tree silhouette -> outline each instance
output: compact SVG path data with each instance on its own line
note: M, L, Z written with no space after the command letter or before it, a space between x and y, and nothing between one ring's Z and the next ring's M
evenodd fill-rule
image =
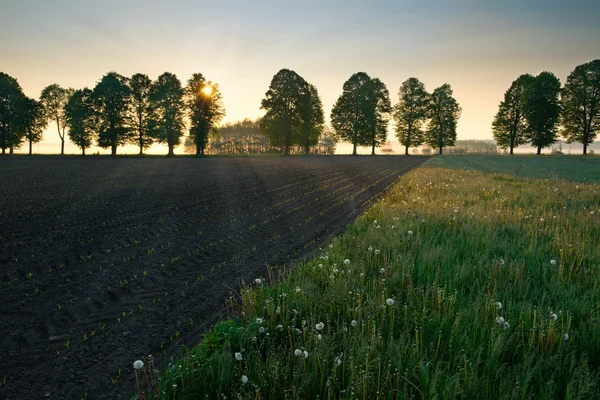
M319 143L319 138L323 130L324 118L323 106L316 87L312 84L308 84L308 91L305 92L302 100L300 110L302 122L301 127L298 132L299 134L297 144L303 147L305 154L309 154L311 146L315 146Z
M166 143L168 146L168 155L173 157L175 148L179 143L184 133L185 125L183 120L184 114L184 101L183 97L184 93L180 80L173 73L165 72L153 83L150 95L152 113L149 120L149 124L151 135L160 143Z
M332 109L331 116L331 121L332 127L337 137L342 140L353 144L353 155L356 155L357 146L370 144L368 141L369 133L373 130L369 122L369 105L366 103L369 98L371 78L365 72L359 72L352 75L343 85L343 92L337 100Z
M70 96L74 90L70 88L68 89L63 88L57 84L51 84L43 89L40 96L40 100L46 111L47 118L55 122L57 126L58 134L61 140L61 155L65 154L64 153L65 140L66 136L65 134L66 126L65 121L64 108Z
M430 119L425 138L425 142L432 148L438 148L439 154L443 154L443 147L452 146L456 138L456 130L457 122L462 111L457 102L452 96L453 92L450 85L446 83L440 87L436 88L431 95L429 114Z
M47 119L44 107L42 103L31 98L25 97L22 100L22 127L25 139L29 142L29 155L32 155L32 145L41 141L43 137L43 131L47 126Z
M88 87L80 90L76 90L70 97L65 107L65 115L66 123L69 128L68 136L73 143L82 150L82 155L85 155L85 150L91 146L99 128L99 120L94 108L95 104L94 93Z
M541 149L553 145L557 140L557 125L560 114L559 94L561 89L559 80L553 73L544 71L533 79L531 85L529 85L525 94L525 115L527 126L528 137L532 145L537 148L537 155L541 154Z
M587 146L593 143L600 129L600 58L590 62L582 64L576 67L570 74L561 93L562 113L561 121L563 126L562 135L566 138L568 143L578 142L583 144L583 155L587 154Z
M524 144L528 142L527 128L525 116L526 98L527 90L535 78L529 74L523 74L516 79L505 93L503 101L499 104L499 109L492 124L493 135L499 147L503 149L509 148L512 156L514 147Z
M290 147L296 143L298 134L303 121L302 116L302 106L308 92L309 92L308 83L296 73L288 69L281 69L273 78L263 100L261 102L261 106L266 112L260 123L260 128L268 136L271 146L280 146L284 148L284 155L290 155Z
M210 132L215 130L222 119L225 115L225 111L219 87L206 79L201 73L194 73L187 83L185 90L185 98L191 124L190 131L190 136L196 146L196 155L203 155L208 144L209 136Z
M367 119L367 124L369 128L365 133L365 139L372 149L372 155L375 155L375 148L383 145L387 140L387 128L390 114L392 110L391 104L389 96L389 92L383 82L377 78L372 78L364 88L368 90L365 95L364 110L364 114Z
M139 146L139 155L142 155L144 150L152 146L153 140L149 133L148 121L151 112L150 107L150 93L152 85L151 79L146 74L137 73L132 76L129 81L129 85L131 90L131 104L133 116L131 122L137 136L131 141Z
M398 93L399 97L399 102L394 107L394 112L393 116L396 123L396 136L399 142L405 146L405 155L409 155L409 148L420 146L424 140L424 135L423 126L428 116L430 101L430 94L426 91L423 83L416 78L412 77L402 83Z
M14 148L20 145L23 135L23 118L22 120L23 103L25 96L19 84L16 79L4 73L0 72L0 146L2 150L2 154L6 154L6 149L9 148L11 153Z
M131 141L135 134L131 128L130 120L131 92L126 78L114 72L108 72L95 87L93 91L93 96L99 124L99 133L97 141L98 146L102 148L111 148L111 155L116 155L117 147Z

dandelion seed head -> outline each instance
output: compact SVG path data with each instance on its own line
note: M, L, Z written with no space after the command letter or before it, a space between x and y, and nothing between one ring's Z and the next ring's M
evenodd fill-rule
M557 264L556 260L553 259L550 261L551 265L555 266Z
M380 254L380 250L378 249L375 250L375 255L379 255Z
M255 283L258 285L259 285L263 282L262 281L260 278L256 278L258 279L255 279Z
M302 355L302 351L300 349L296 349L294 352L294 355L299 357L300 356Z
M321 322L320 322L316 324L315 327L316 329L320 331L321 330L324 328L324 324Z
M500 316L496 318L496 323L501 324L503 324L505 321L503 317Z
M260 325L261 324L265 321L261 318L256 318L256 323Z
M567 333L566 332L563 336L563 340L566 341L570 340L569 339L569 334Z
M413 231L410 230L407 232L409 236L412 236L413 235Z
M555 322L558 318L557 314L553 313L552 313L551 317Z
M307 351L305 351L304 350L303 355L305 359L308 358L308 354L309 355Z
M235 359L239 361L242 361L243 358L241 353L240 352L236 352L235 355Z
M502 309L502 304L501 302L497 302L496 305L498 309L498 310Z
M345 265L350 265L350 260L349 259L345 259L344 262Z
M358 326L357 325L357 321L356 320L352 320L351 322L351 326L354 327Z
M248 381L248 377L246 375L242 375L241 380L242 384L245 385Z
M133 365L134 369L138 370L142 368L143 368L144 364L143 361L139 360L138 360L133 363Z
M390 306L393 306L395 302L392 298L388 298L386 301L386 304Z

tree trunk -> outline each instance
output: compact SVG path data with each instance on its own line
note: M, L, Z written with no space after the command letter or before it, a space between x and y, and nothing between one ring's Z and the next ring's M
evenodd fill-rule
M357 143L355 143L357 142L353 143L353 151L352 155L355 156L357 155Z
M174 156L174 148L172 144L168 144L168 156Z
M139 142L139 146L140 148L139 155L143 155L143 139L140 135Z
M541 155L541 146L538 146L537 149L537 153L535 154L540 155Z
M4 155L6 154L4 145L2 148L2 150L1 154Z
M305 146L305 154L308 155L310 154L310 145L307 143Z
M583 146L583 155L586 155L587 153L587 142L584 141Z
M510 155L513 155L514 143L515 140L514 137L511 137L510 146Z
M405 147L405 155L409 155L409 147L407 144Z
M114 142L111 146L111 156L116 156L117 148L116 142L115 144Z
M85 147L82 147L82 156L83 156L87 155L85 153Z
M286 144L285 147L284 151L284 155L286 156L290 155L290 148L289 144Z
M64 155L64 150L65 142L64 138L61 137L61 153L59 154Z
M12 145L11 145L9 149L9 154L14 154L14 149Z
M373 143L372 146L372 154L370 155L375 155L375 143Z
M30 139L29 144L29 155L32 155L32 142Z
M441 145L439 148L439 155L442 155L443 153L443 148Z

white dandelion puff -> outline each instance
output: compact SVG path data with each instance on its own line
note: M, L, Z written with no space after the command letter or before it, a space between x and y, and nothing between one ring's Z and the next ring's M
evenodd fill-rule
M243 359L242 354L240 352L236 352L235 355L235 359L239 361L242 361Z
M345 265L350 265L350 260L349 259L345 259L344 262Z
M502 304L501 302L497 302L496 305L499 311L500 310L502 309Z
M256 318L256 323L260 325L261 324L265 321L261 318Z
M386 301L386 304L390 306L393 306L395 302L392 298L388 298Z
M496 323L499 324L503 324L505 321L503 317L500 316L496 318Z
M555 322L558 318L557 314L553 313L552 313L551 317Z
M320 322L316 324L315 327L316 329L320 331L321 330L324 328L324 324L321 322Z
M550 262L551 265L555 266L557 264L556 260L552 259Z
M569 339L569 334L567 333L566 332L563 336L563 340L566 341L570 340Z
M302 355L302 351L300 349L296 349L294 352L294 355L299 357L300 356Z
M358 326L357 325L357 321L356 320L352 320L351 322L351 326L354 327Z
M133 363L133 365L134 369L138 370L142 368L143 368L144 364L143 361L139 360L138 360Z
M258 285L259 285L263 282L262 281L260 278L256 278L258 279L255 279L255 283Z
M248 377L246 375L242 375L241 380L242 384L245 385L248 381Z
M304 350L303 355L305 359L308 358L308 354L309 355L307 351L305 351Z
M413 231L410 230L407 232L409 236L412 236L413 235Z

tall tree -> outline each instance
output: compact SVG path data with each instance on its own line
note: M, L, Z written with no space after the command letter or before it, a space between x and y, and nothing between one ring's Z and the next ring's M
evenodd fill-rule
M203 155L208 143L210 132L215 130L225 115L225 111L219 87L206 79L201 73L194 73L187 83L185 90L185 98L188 112L191 123L190 132L191 137L196 146L196 155Z
M387 140L387 128L389 120L389 116L392 110L388 89L383 82L377 78L372 78L368 84L363 87L367 90L365 95L364 110L364 114L367 119L367 124L369 128L366 133L366 141L372 148L372 155L375 155L375 148L383 145Z
M452 146L456 139L456 129L458 120L462 110L455 99L452 96L453 92L450 85L446 83L440 87L436 88L431 95L429 114L430 119L427 132L425 137L425 141L431 148L438 148L439 154L443 154L443 147Z
M363 72L359 72L352 75L343 85L343 92L337 100L332 109L331 116L331 121L332 127L337 137L342 140L353 144L353 155L357 154L357 146L362 145L369 145L368 137L372 129L369 123L368 107L366 103L369 97L371 80L370 76Z
M501 102L497 113L492 124L493 135L499 147L503 149L509 148L512 156L514 147L524 144L528 142L527 128L525 116L526 98L526 94L534 79L533 75L527 74L523 74L513 81L510 87L505 93L504 98Z
M41 141L43 137L43 131L47 125L47 119L44 107L42 103L31 98L24 97L22 101L22 126L25 138L29 144L29 155L32 155L32 145Z
M309 92L308 83L295 72L288 69L281 69L273 78L263 100L261 102L261 106L266 112L260 123L260 128L268 136L271 146L279 146L284 148L284 154L289 155L291 146L296 144L299 129L301 129L302 121L302 106L308 92Z
M23 104L25 96L19 84L16 79L4 73L0 72L0 147L2 150L2 154L6 154L6 148L11 150L20 145L23 135Z
M168 156L174 156L174 147L178 146L185 130L184 117L184 90L177 76L168 72L161 74L153 84L150 95L151 107L153 111L149 120L150 131L152 136L160 143L166 143L168 146Z
M560 115L560 109L559 94L561 89L559 80L553 73L544 71L534 78L526 91L525 108L525 114L528 136L532 146L537 148L537 155L541 154L541 149L553 145L557 140L557 126Z
M102 148L111 148L111 155L116 155L117 147L131 141L135 134L131 126L131 91L126 78L114 72L109 72L100 81L93 90L94 101L99 124L98 146Z
M133 116L131 119L131 124L134 128L135 132L135 138L132 138L132 142L138 145L140 150L138 155L142 155L144 150L152 146L153 140L150 134L148 124L151 111L150 106L150 93L152 85L151 79L146 74L137 73L132 76L129 81L129 85L131 90L131 105Z
M55 122L61 142L61 155L65 154L64 153L66 134L65 135L66 128L64 112L64 108L70 96L74 90L69 88L69 89L63 88L57 84L51 84L43 89L40 96L40 100L46 110L46 114L48 119Z
M318 144L320 135L323 132L324 116L323 106L316 87L312 84L308 84L308 90L304 95L301 104L301 115L302 123L298 132L299 135L297 143L303 147L306 155L310 153L310 148Z
M587 154L587 149L588 145L593 143L600 129L600 58L577 66L570 74L561 93L562 112L562 116L561 120L563 128L562 135L566 138L569 143L574 142L578 142L583 144L583 155Z
M394 112L393 116L396 123L396 136L399 142L405 146L405 155L409 155L409 148L419 146L423 143L424 137L423 125L427 119L430 101L430 94L426 91L423 83L416 78L412 77L402 83L398 93L399 97L399 102L394 107Z
M99 125L98 117L95 110L95 100L93 91L87 88L76 90L70 97L65 107L65 117L66 123L69 128L68 136L73 143L82 150L82 155L85 155L85 150L91 146L96 136Z

